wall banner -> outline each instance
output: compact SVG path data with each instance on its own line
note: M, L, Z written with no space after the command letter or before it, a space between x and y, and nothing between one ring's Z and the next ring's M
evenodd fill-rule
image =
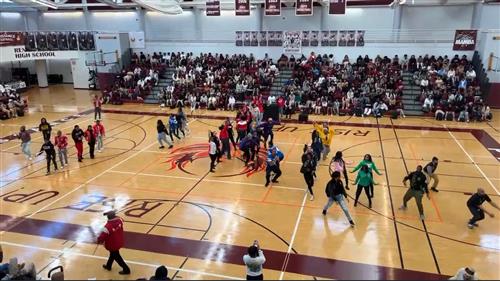
M6 47L2 47L1 50L0 62L19 61L27 60L48 59L65 59L78 58L78 51L49 51L51 50L43 51L30 51L26 50L24 46L10 46Z
M235 0L235 15L238 16L249 16L250 14L250 0Z
M311 0L296 0L296 16L312 16L313 14L313 1Z
M329 0L329 14L345 14L346 12L346 0Z
M453 50L458 51L463 51L467 50L468 51L475 50L477 34L477 30L456 30L453 45Z
M206 1L206 16L220 16L221 14L220 5L220 1Z
M0 32L0 46L21 46L25 44L25 38L23 33L21 32Z
M300 54L301 52L301 32L297 31L285 31L284 34L283 46L283 50L285 54Z
M265 0L265 15L268 16L280 16L281 14L281 0Z

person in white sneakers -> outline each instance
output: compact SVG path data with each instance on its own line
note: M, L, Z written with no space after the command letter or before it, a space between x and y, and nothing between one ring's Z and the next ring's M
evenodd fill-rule
M33 159L32 156L30 147L31 143L31 139L30 132L26 130L26 128L25 126L21 126L20 131L17 136L20 140L21 138L21 146L23 154L25 154L26 158L31 161Z
M103 148L103 139L105 136L105 129L100 120L96 120L96 121L93 127L93 130L96 135L97 143L97 148L98 152L102 152Z
M67 136L62 134L63 133L59 130L56 135L54 144L58 149L58 154L61 165L61 169L62 169L66 166L68 166L67 150L68 140Z

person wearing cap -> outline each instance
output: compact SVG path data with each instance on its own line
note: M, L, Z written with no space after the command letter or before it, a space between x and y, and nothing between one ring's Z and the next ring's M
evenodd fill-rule
M464 267L466 268L460 268L454 276L448 279L449 280L478 280L478 278L476 274L474 269L469 267Z
M156 268L155 275L149 278L151 279L148 280L171 280L168 276L168 269L164 266L163 265Z
M125 262L118 251L124 246L124 237L123 222L122 218L116 216L116 211L109 211L104 214L108 220L97 240L98 243L100 244L104 243L105 247L110 253L107 263L103 265L103 268L111 272L112 265L115 260L122 268L122 271L119 272L120 275L126 275L130 274L130 269Z

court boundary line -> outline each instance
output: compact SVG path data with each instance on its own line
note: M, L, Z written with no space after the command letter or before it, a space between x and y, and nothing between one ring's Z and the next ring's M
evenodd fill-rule
M381 155L382 153L382 159L385 171L384 172L385 178L386 176L387 187L389 198L393 220L393 222L396 238L398 251L400 259L401 268L405 270L403 255L401 245L398 228L397 225L396 214L394 208L394 204L391 190L389 177L387 171L387 167L382 139L381 133L380 131L380 127L381 126L377 126L378 138L378 142L380 145ZM378 117L376 120L378 125Z
M299 213L297 217L296 223L291 237L283 265L279 278L279 280L283 280L284 275L286 271L286 270L293 246L295 239L301 220L307 197L307 192L304 191L304 196Z
M425 232L428 243L438 274L441 274L441 271L437 257L428 232L427 229L424 219L421 219L422 224ZM408 167L407 165L401 145L398 136L392 120L391 118L390 120L392 127L393 132L395 136L398 147L403 163L407 176L409 173ZM442 219L439 210L437 206L432 199L433 198L429 196L430 199L433 205L438 216L438 218L442 223ZM412 153L413 154L415 153L414 152L412 148L410 149ZM378 123L378 118L377 121ZM415 154L414 157L415 159Z
M25 245L11 242L3 241L1 243L9 246L16 247L25 248L44 251L48 252L52 252L59 253L65 255L65 254L102 260L106 260L109 258L105 257L96 255L85 254L74 251L68 250L60 250L30 245ZM244 280L243 278L213 273L199 271L188 269L178 268L164 265L167 269L196 274L204 275L221 278L232 280ZM157 268L160 264L154 264L136 261L125 259L126 263L137 265L149 267L153 268Z
M453 138L456 143L466 155L470 160L483 177L490 185L495 191L498 194L496 195L500 195L500 192L486 175L484 172L477 164L471 156L462 145L456 138L446 125L443 124L443 127L448 130L449 135ZM485 149L489 150L488 148Z

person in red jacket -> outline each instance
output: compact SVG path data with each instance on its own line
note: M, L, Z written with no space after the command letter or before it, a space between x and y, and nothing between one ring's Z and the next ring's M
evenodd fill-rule
M107 263L102 267L107 270L111 271L113 262L115 261L122 267L122 271L119 272L120 275L126 275L130 274L130 269L121 256L119 251L124 245L124 237L123 222L122 218L117 217L115 211L111 210L103 214L109 218L102 232L98 237L97 242L100 244L104 243L104 246L110 253Z
M91 125L88 125L87 129L85 132L85 138L87 141L89 146L89 150L90 158L93 159L94 159L94 152L96 141L96 134Z
M58 149L58 153L59 159L61 163L61 167L62 169L66 166L68 166L67 150L68 140L67 136L62 134L63 133L59 130L56 135L54 144Z
M97 143L97 148L98 152L101 152L103 148L103 138L105 135L105 129L103 125L100 121L101 120L96 120L95 125L94 123L93 129L96 135Z
M220 131L219 136L220 141L221 139L222 146L221 155L222 155L226 154L228 160L231 160L231 151L229 134L228 129L228 125L225 123L219 127Z

